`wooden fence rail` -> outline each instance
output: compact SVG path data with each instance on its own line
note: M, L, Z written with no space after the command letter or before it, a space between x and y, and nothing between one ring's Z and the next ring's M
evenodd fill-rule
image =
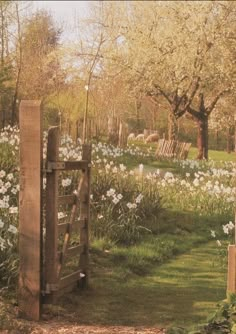
M170 158L183 159L187 159L188 154L191 146L191 143L180 142L176 141L161 139L158 142L156 151L155 153L156 157L161 158Z

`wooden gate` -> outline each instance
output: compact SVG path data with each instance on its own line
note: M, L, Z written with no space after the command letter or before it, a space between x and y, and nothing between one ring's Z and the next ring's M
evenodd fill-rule
M59 146L60 136L58 127L49 128L48 136L47 155L44 171L46 175L45 215L45 258L43 276L43 288L44 302L53 302L55 297L66 291L72 290L79 282L85 288L88 284L88 238L90 191L91 148L91 145L86 144L82 145L82 160L78 161L59 161ZM81 175L77 189L71 195L59 196L58 187L59 173L63 171L69 171L71 170L81 170ZM71 211L66 221L62 223L58 223L58 206L70 207ZM77 258L78 266L74 271L66 275L62 274L68 260L75 257ZM71 245L71 237L73 232L79 235L80 242L74 240L73 245Z
M59 161L59 149L60 135L58 126L50 128L48 133L47 156L46 161L42 161L42 134L40 101L22 101L20 107L20 173L19 236L19 254L20 258L18 299L20 316L32 320L40 320L42 303L53 303L62 293L70 291L80 284L83 287L87 287L89 278L89 231L90 209L90 184L91 162L91 145L87 144L82 145L82 161ZM60 172L71 170L79 170L81 174L78 183L77 189L71 195L59 196L59 188ZM58 209L63 206L71 211L66 220L58 224ZM45 193L43 196L43 176L47 177ZM73 266L65 266L73 259Z

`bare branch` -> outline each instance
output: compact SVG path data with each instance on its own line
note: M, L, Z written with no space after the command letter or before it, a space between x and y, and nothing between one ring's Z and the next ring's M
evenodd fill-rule
M220 98L221 97L225 94L231 91L232 90L228 88L224 90L219 93L211 103L206 109L207 116L208 115L210 115L214 108Z

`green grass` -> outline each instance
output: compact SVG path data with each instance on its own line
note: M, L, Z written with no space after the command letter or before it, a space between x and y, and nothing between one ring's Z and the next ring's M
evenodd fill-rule
M54 311L57 316L63 315L71 320L79 319L80 324L106 325L151 326L189 326L206 321L206 317L214 310L217 302L225 298L225 271L217 266L217 252L215 243L209 243L193 249L187 254L182 255L162 265L153 265L149 274L142 273L138 275L128 271L126 266L122 266L122 262L114 261L114 254L112 248L110 252L93 249L91 257L92 261L91 286L89 290L71 293L61 299L58 307L54 307ZM53 314L53 307L49 310Z
M217 161L236 161L236 153L234 152L228 153L225 151L223 151L209 150L209 159ZM189 152L188 159L195 159L197 155L198 149L194 147L191 147Z
M158 224L153 228L154 233L146 236L141 243L129 247L119 246L105 240L96 240L92 243L91 256L91 286L89 290L70 294L60 299L59 308L50 308L50 313L62 315L71 320L80 319L79 322L83 324L140 326L189 326L205 322L207 317L214 311L217 302L225 298L226 284L226 269L220 266L218 249L215 242L210 241L209 229L216 224L214 219L205 218L196 216L189 212L166 211L162 212Z

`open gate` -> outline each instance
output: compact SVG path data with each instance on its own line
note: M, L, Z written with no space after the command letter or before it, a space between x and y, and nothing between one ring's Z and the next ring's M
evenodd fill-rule
M46 175L45 215L45 243L43 277L43 302L53 302L54 298L64 292L72 290L80 281L82 286L86 287L88 283L88 238L90 191L91 148L91 145L86 144L82 145L82 160L78 161L59 161L59 148L60 136L58 127L51 127L48 132L47 157L43 171ZM81 176L77 188L72 195L59 196L58 187L59 173L63 171L69 171L71 170L81 170ZM71 211L66 221L62 223L58 223L58 206L70 207ZM76 256L78 264L74 271L63 275L63 270L67 261ZM71 239L72 233L79 235L79 244L77 239L71 246Z
M19 315L27 319L36 320L40 319L42 303L54 303L58 296L73 289L77 286L87 287L89 278L89 230L90 208L90 184L91 162L91 145L87 144L82 145L82 161L59 161L59 149L60 135L58 127L51 127L48 132L47 157L44 163L42 157L42 131L40 101L22 101L20 107L20 185L19 208L19 254L20 258L18 299L19 309ZM72 195L59 196L59 179L61 172L79 170L81 174L79 179L77 188ZM62 223L58 223L58 208L63 206L70 210L68 217ZM43 176L46 176L46 190L43 196ZM65 266L73 258L73 267Z

